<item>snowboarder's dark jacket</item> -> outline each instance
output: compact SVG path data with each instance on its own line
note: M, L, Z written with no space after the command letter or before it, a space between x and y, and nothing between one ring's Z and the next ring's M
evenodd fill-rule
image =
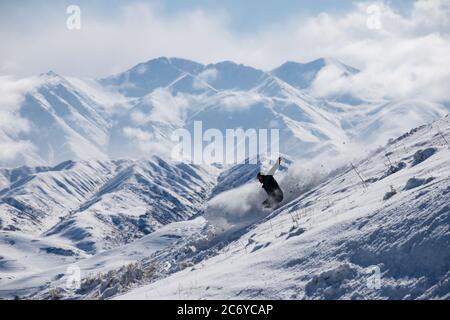
M276 190L281 190L277 182L272 175L263 175L263 181L262 186L265 191L270 195L274 194Z
M274 177L273 176L279 166L279 163L276 163L272 168L267 175L261 175L263 180L262 183L262 188L266 191L269 196L270 197L277 202L281 202L283 198L283 193Z

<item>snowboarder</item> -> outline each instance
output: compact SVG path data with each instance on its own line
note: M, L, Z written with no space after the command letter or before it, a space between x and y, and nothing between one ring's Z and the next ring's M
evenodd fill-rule
M282 159L280 156L275 164L270 170L267 175L264 175L260 172L258 173L257 178L262 185L262 187L268 195L268 199L265 200L262 204L264 208L273 208L277 206L283 199L283 193L273 176L279 167Z

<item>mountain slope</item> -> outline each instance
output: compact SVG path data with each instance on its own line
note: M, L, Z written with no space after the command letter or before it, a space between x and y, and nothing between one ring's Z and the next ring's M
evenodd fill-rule
M301 63L289 61L271 71L270 73L285 82L298 89L306 89L310 87L319 72L325 68L332 66L338 68L345 75L351 75L360 72L356 69L331 58L322 58L306 63Z
M79 267L80 275L87 281L82 284L81 292L77 298L89 297L90 299L107 298L114 294L114 290L105 284L104 279L94 278L99 274L108 274L116 269L132 271L126 276L134 281L136 276L140 277L142 274L140 269L136 267L141 263L147 264L150 270L152 267L152 258L165 253L180 252L186 249L185 245L191 238L198 239L205 236L206 230L206 221L201 218L193 220L171 223L129 244L117 248L106 250L99 254L89 256L72 247L66 245L55 239L42 238L25 236L20 234L13 235L0 232L0 246L2 253L0 260L0 298L28 297L35 299L46 299L60 297L68 293L64 288L60 294L58 288L65 287L67 282L68 268ZM178 267L167 262L159 266L169 269ZM42 284L51 284L53 288L49 288ZM150 272L146 275L158 276Z
M365 186L351 167L342 169L340 174L311 190L236 236L215 249L216 253L210 258L202 252L187 261L197 261L202 255L206 258L201 263L119 297L123 299L177 299L181 298L200 299L234 298L257 299L369 299L450 299L450 207L450 168L448 162L450 150L448 145L436 129L438 124L443 135L450 136L450 126L448 117L443 121L416 129L394 141L361 161L355 163L358 173L363 177ZM386 153L391 160L392 167L387 164Z
M15 171L3 170L3 175L10 178L9 184L0 191L1 229L11 230L66 239L70 243L87 252L92 252L126 243L149 233L166 224L187 219L197 213L208 196L214 181L214 174L194 166L183 164L172 164L156 157L149 160L135 161L130 160L66 162L55 167L32 170L22 169L19 178L13 178L19 174Z
M271 299L413 299L421 298L449 299L450 286L450 223L449 216L450 178L449 155L450 118L448 117L435 123L414 129L361 159L352 162L356 170L349 164L336 170L326 179L320 178L308 188L303 178L289 168L287 174L279 176L280 185L288 193L300 181L306 185L302 193L269 215L260 213L259 219L243 229L224 232L201 217L185 222L171 223L134 242L85 258L58 238L46 237L46 247L51 247L52 260L61 265L43 271L41 261L35 260L37 273L27 269L15 280L18 271L14 271L14 243L8 240L3 232L5 258L1 275L5 277L0 296L10 298L15 294L37 298L69 298L168 299L266 298ZM75 261L81 267L83 278L81 288L76 291L65 289L65 269ZM247 172L247 168L237 167L217 180L219 184L229 186L226 177ZM246 202L245 189L254 185L252 183L227 191ZM68 250L75 253L64 262L60 258ZM30 249L30 259L35 255Z
M161 58L151 60L147 62L139 64L129 70L119 74L99 80L102 84L120 92L127 96L134 97L141 97L152 92L154 90L158 88L167 86L186 73L195 74L199 72L203 67L201 64L191 61L183 59L160 57Z
M44 232L72 210L76 209L80 204L87 200L105 183L113 176L115 169L113 165L105 165L98 161L76 163L71 161L67 161L57 166L30 170L26 167L14 170L4 170L6 176L10 177L9 183L0 190L0 201L2 229L22 231L37 234Z
M23 94L23 100L17 108L17 116L26 123L28 129L19 133L13 138L0 130L0 141L4 140L21 141L25 141L30 146L16 157L1 164L12 167L25 164L32 165L53 165L68 160L85 159L89 158L102 159L108 158L109 131L111 126L110 117L112 107L126 102L112 93L110 98L104 98L107 94L100 88L93 85L88 85L77 79L71 81L54 73L50 72L31 79L35 85ZM116 98L114 104L108 99L112 99Z

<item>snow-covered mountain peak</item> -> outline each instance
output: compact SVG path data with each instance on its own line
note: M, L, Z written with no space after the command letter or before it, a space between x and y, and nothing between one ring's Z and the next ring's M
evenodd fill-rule
M210 85L219 90L234 90L245 91L250 90L256 86L262 81L270 76L263 71L252 67L241 64L239 64L229 61L225 61L205 66L204 70L214 70L214 75L207 81Z
M126 71L100 80L102 84L118 90L127 96L134 97L142 97L157 88L164 87L169 85L178 78L185 73L195 74L200 71L203 66L201 64L188 60L176 58L159 57L161 58L154 59L141 63Z
M353 74L358 72L358 70L345 64L334 58L328 57L326 58L321 58L305 63L289 61L276 68L270 72L273 75L288 83L298 89L305 89L311 86L318 73L325 68L331 66L339 68L345 75Z
M61 76L52 70L47 71L49 72L43 73L39 76L46 77L59 77Z

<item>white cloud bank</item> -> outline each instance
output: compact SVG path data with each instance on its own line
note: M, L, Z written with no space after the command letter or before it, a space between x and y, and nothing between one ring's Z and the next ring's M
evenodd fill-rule
M28 121L20 116L19 112L19 108L24 98L24 93L33 90L36 86L36 79L31 78L18 80L10 77L0 77L0 161L12 161L23 152L30 152L35 150L34 145L30 142L19 138L19 134L28 132L30 130Z
M361 4L357 6L355 12L344 17L338 18L324 17L316 19L316 28L323 30L328 42L332 42L331 36L338 40L341 45L335 47L335 56L341 57L350 64L361 67L362 72L352 77L343 77L339 70L333 67L326 68L317 77L314 84L314 93L323 96L338 93L349 93L365 97L384 97L393 99L422 98L439 101L450 100L450 95L446 85L450 80L450 2L443 0L423 0L415 3L412 13L408 17L402 16L392 11L388 5L380 4L381 11L380 20L383 27L379 30L361 29L359 34L354 26L361 25L366 6Z
M170 155L171 147L163 142L163 140L155 134L144 130L139 128L125 127L123 130L123 135L137 148L138 152L136 157L145 156L155 155L164 156L168 157Z

